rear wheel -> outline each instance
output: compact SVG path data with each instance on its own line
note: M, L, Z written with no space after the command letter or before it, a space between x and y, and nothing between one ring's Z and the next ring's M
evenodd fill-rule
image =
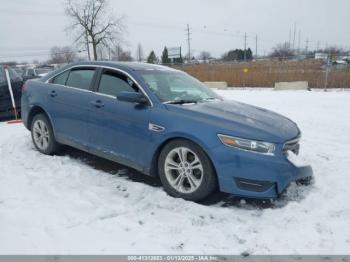
M50 123L50 122L45 114L38 114L34 116L31 126L31 133L33 142L37 150L44 154L50 155L54 154L57 150L59 145L58 144L55 140L55 139L52 127Z
M159 158L158 165L159 174L164 188L171 196L183 198L188 200L197 201L204 199L214 191L217 185L217 181L215 172L211 162L204 151L197 145L187 140L179 139L172 141L165 146L162 151Z

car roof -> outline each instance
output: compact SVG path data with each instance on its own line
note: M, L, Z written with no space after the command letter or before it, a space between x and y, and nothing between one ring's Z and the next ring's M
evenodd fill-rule
M157 70L168 71L172 71L176 70L166 66L165 66L146 63L136 62L125 62L105 61L92 61L90 62L80 62L74 63L69 65L69 67L73 66L86 65L84 66L89 65L93 66L95 65L100 66L111 67L119 69L125 69L137 71L140 70Z
M87 61L83 62L77 62L68 64L61 68L57 70L51 72L46 75L38 80L44 82L58 74L65 71L66 70L73 67L86 66L91 66L108 67L122 70L127 72L145 70L169 71L177 72L178 70L165 66L158 65L146 63L136 62L125 62L105 61Z

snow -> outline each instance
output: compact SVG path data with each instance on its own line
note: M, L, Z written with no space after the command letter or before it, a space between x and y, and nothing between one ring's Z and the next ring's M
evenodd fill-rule
M33 147L29 132L20 124L0 123L0 254L228 254L240 254L244 252L251 254L347 254L350 249L350 120L350 92L324 92L252 90L216 91L227 99L234 99L270 109L285 115L297 122L303 133L300 158L312 165L315 175L315 183L308 187L292 185L283 197L272 204L234 198L224 194L212 203L198 204L170 197L162 190L157 180L145 177L126 168L72 149L66 149L59 155L50 157L40 154Z

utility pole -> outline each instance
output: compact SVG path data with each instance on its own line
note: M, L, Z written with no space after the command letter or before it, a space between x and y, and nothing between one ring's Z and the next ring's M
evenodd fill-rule
M309 42L309 40L307 37L305 44L306 44L305 47L305 52L307 56Z
M300 54L300 50L301 38L301 31L299 28L298 42L298 54Z
M289 30L289 40L288 43L290 49L291 46L291 27Z
M320 50L319 49L320 42L318 40L317 43L317 47L316 51Z
M244 61L246 61L246 49L247 39L247 35L245 31L244 38Z
M255 44L255 56L257 59L258 55L258 36L256 33Z
M327 63L326 67L325 80L324 90L327 91L328 83L329 68L330 64L330 56L331 54L330 49L329 47L327 58Z
M191 60L191 45L190 40L191 42L191 36L190 38L191 34L189 24L187 24L187 30L186 28L187 34L188 50L188 61L190 64Z
M296 21L294 24L294 30L293 43L293 50L295 50L295 46L296 36Z

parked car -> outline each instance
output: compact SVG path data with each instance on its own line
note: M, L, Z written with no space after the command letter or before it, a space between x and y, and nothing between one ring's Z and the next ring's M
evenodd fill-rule
M25 81L31 79L40 78L46 75L53 70L50 68L43 68L37 67L39 68L28 68L24 71L23 76L23 78Z
M4 67L3 65L0 65L0 118L15 117L11 99L5 72ZM7 67L9 72L13 94L16 106L16 109L18 113L20 112L21 100L21 90L23 83L23 81L21 77L17 74L15 70L10 67Z
M15 67L13 68L19 76L21 76L25 73L25 69L22 67Z
M166 191L173 196L195 201L201 200L211 194L216 189L236 195L257 198L277 198L292 181L308 183L312 175L312 168L308 166L298 166L293 160L298 153L301 134L296 124L289 119L271 111L233 101L225 101L214 92L195 79L183 72L166 67L139 63L89 62L69 65L36 81L27 81L22 97L22 117L24 125L31 131L33 143L39 152L50 155L55 153L61 144L69 145L107 159L115 161L133 168L151 176L159 176Z

